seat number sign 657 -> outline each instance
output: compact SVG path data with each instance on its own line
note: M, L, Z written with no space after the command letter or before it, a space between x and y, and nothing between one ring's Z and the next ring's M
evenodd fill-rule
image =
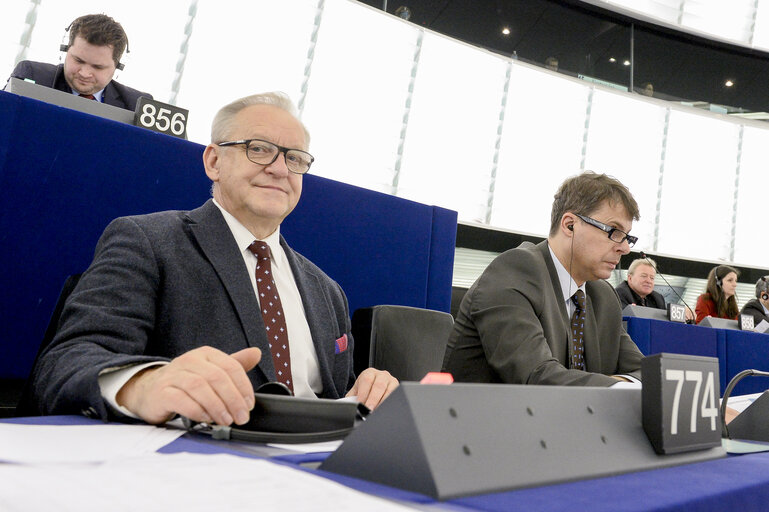
M718 362L717 358L664 353L645 358L642 362L642 376L643 426L657 453L675 453L709 448L721 444L721 430L719 408L719 382Z
M134 119L134 124L151 130L181 138L186 139L186 128L189 110L184 109L152 99L141 97L137 102Z

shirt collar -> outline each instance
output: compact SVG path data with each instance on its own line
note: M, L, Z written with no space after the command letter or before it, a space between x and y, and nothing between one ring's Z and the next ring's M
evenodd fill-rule
M103 94L105 89L100 90L100 91L93 93L94 99L100 103L102 103ZM72 89L72 94L76 96L80 96L80 93L79 93L70 87L71 91Z
M573 279L565 267L561 263L548 243L549 252L557 273L563 296L563 302L569 301L579 288L585 293L585 283L581 286L577 286L577 283Z
M229 212L222 207L215 199L211 199L221 212L228 226L234 237L238 247L241 252L249 252L249 246L256 240L253 234ZM270 248L272 259L272 264L278 268L285 263L285 254L280 245L280 230L279 225L274 232L262 240L267 243Z

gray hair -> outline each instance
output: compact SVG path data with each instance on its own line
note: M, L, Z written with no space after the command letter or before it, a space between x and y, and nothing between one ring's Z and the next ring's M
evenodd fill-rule
M303 129L305 138L305 144L309 147L310 137L309 132L302 122L298 119L298 112L295 106L289 97L284 92L266 92L268 93L257 94L238 99L223 107L217 112L212 123L211 134L211 143L213 144L225 141L231 135L233 120L236 115L241 111L250 106L259 105L271 105L284 110L297 119Z
M643 265L651 266L657 272L657 264L653 259L649 258L640 258L631 262L631 263L628 269L628 274L633 275L638 266Z
M769 276L762 276L756 283L756 298L760 298L762 293L769 293Z

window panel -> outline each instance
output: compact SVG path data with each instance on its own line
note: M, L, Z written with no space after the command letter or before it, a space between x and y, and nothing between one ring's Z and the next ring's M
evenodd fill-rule
M653 103L602 90L596 90L593 96L585 162L586 169L613 175L629 188L639 206L641 217L640 221L634 224L633 234L640 237L635 249L653 251L661 154L666 108Z
M677 24L680 14L680 10L681 0L605 0L607 3L623 7L635 12L646 14L668 23Z
M2 9L4 13L0 17L0 60L3 64L2 70L6 72L1 76L4 78L9 76L15 65L15 59L21 48L20 42L24 31L28 29L25 23L28 11L31 9L32 5L29 0L13 0L4 2ZM6 83L2 81L2 87Z
M312 73L308 88L303 118L312 134L312 153L317 158L311 173L390 194L411 77L413 58L419 33L418 27L354 2L326 2L312 65Z
M745 44L750 41L755 8L755 0L730 0L726 2L722 0L686 0L683 5L683 14L681 20L681 25L708 34L721 38L730 39Z
M412 101L399 181L398 195L428 204L434 204L457 210L460 219L482 221L485 217L489 186L507 66L507 62L503 59L435 34L425 33Z
M211 121L217 110L227 103L244 96L267 91L284 91L296 104L299 100L316 13L316 2L309 0L258 0L244 1L222 0L200 0L195 21L177 104L190 110L188 133L190 140L205 144L209 142Z
M582 83L558 77L518 63L513 67L506 108L495 186L491 225L545 236L549 232L551 207L554 193L563 180L580 172L587 101L590 88Z
M735 249L734 260L741 263L763 267L769 266L767 259L767 242L762 229L767 207L766 170L769 159L769 130L746 126L744 130L741 156L736 223Z
M756 12L756 16L752 43L754 47L765 49L769 49L769 0L759 0Z
M729 259L731 250L731 229L734 210L734 186L737 156L739 125L702 115L672 109L669 122L659 226L659 252L681 256L715 260Z

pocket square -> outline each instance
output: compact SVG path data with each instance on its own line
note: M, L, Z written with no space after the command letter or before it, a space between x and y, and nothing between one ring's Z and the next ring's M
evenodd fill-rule
M335 354L338 354L343 352L347 350L348 346L348 339L346 334L343 335L343 336L335 340Z

